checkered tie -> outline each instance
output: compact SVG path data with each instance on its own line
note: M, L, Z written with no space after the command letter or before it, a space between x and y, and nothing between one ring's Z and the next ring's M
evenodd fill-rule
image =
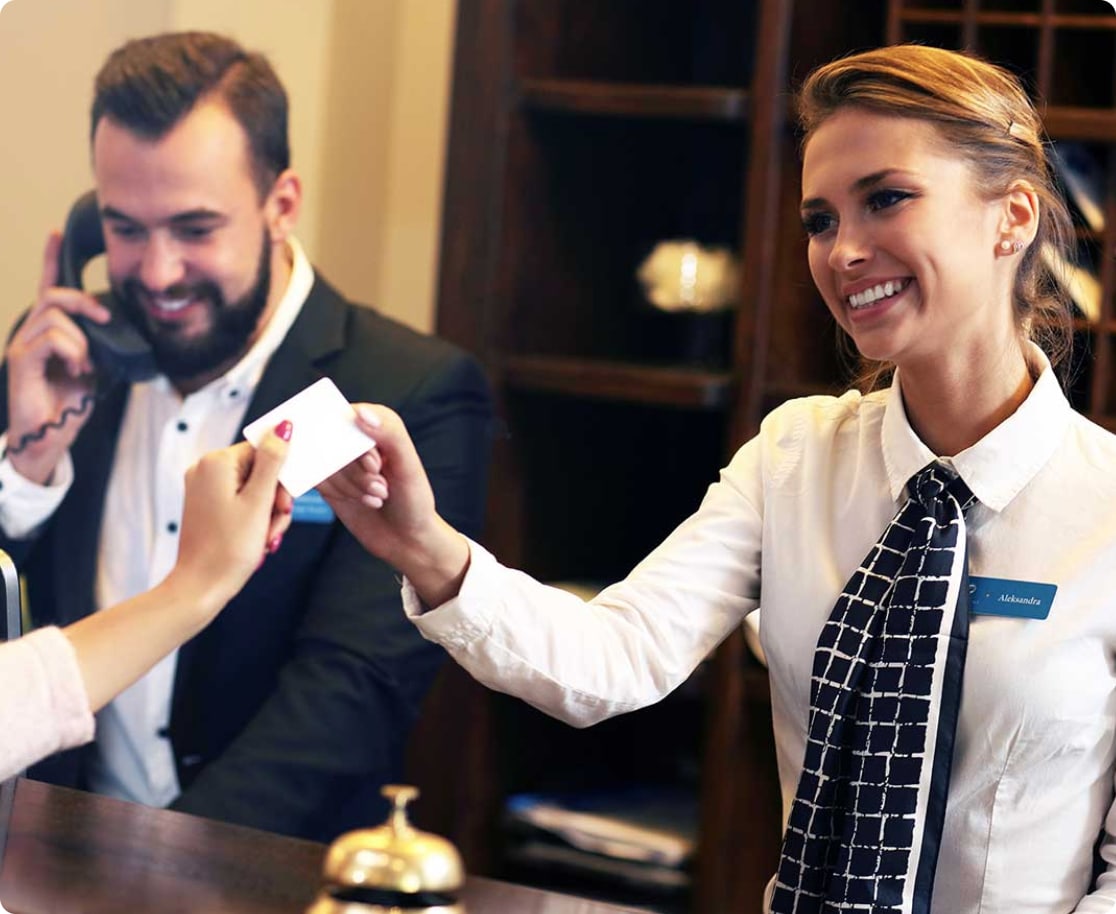
M803 767L787 825L771 907L773 914L833 914L837 912L928 914L945 811L968 633L969 601L964 512L976 500L965 484L948 466L935 461L908 481L909 498L844 588L820 636L814 657L808 739Z

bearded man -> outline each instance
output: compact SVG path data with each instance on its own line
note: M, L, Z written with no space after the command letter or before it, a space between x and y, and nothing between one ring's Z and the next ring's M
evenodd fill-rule
M386 402L404 415L434 480L440 509L465 531L479 532L487 471L491 409L486 379L476 362L461 351L343 299L312 267L294 235L303 188L289 161L286 93L266 59L221 36L191 31L131 41L112 53L97 76L91 114L92 165L112 295L99 298L57 285L59 235L49 236L38 298L9 341L5 361L7 409L0 408L0 546L14 555L24 573L34 623L67 624L154 586L175 563L185 470L203 453L236 441L246 424L321 377L331 377L348 400ZM314 491L296 501L291 529L217 621L99 713L93 746L55 757L31 774L132 801L319 840L382 818L378 787L400 777L405 740L443 655L405 620L393 570L369 556ZM149 342L159 374L145 382L113 381L95 366L75 316L102 323L110 314L117 308Z

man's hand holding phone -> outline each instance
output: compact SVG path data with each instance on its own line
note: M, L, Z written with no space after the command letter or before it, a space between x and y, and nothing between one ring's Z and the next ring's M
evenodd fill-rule
M39 484L48 483L56 467L89 416L94 387L93 369L87 339L71 316L81 314L98 323L105 323L111 315L95 298L81 290L58 286L58 259L61 242L59 231L48 235L37 299L27 316L9 341L7 349L9 422L8 429L9 456L15 469L24 477Z

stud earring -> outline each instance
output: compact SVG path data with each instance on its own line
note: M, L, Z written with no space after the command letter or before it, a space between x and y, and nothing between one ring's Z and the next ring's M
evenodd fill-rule
M1012 242L1012 251L1017 254L1023 251L1025 247L1024 242L1020 240L1016 240Z
M1013 253L1018 254L1024 249L1025 245L1023 241L1017 240L1002 239L999 243L998 247L1001 254L1006 256Z

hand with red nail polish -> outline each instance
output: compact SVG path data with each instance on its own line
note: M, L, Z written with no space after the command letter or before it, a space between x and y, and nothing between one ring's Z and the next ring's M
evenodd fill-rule
M75 651L91 710L97 710L137 679L160 658L204 629L270 554L277 550L291 519L291 496L278 484L278 474L286 456L292 431L287 421L265 437L257 451L247 441L206 455L187 472L177 563L164 580L149 591L84 618L64 630Z

